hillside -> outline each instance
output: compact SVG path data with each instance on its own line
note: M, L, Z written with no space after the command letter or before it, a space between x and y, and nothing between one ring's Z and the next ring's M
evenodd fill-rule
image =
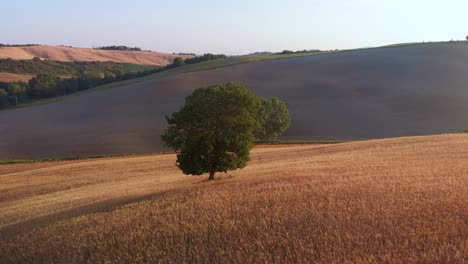
M296 263L300 262L335 263L465 263L468 259L467 233L468 229L468 135L445 135L377 140L328 145L259 146L254 149L250 165L245 169L224 174L219 181L206 182L204 177L184 177L175 166L175 155L138 156L84 161L71 161L0 165L0 263L39 262L43 263L110 262L193 262L198 263L255 262Z
M172 63L175 57L182 57L187 58L192 56L185 56L161 53L156 52L138 51L101 50L84 48L73 48L61 46L50 46L42 45L40 46L5 47L0 47L0 59L29 60L35 57L56 61L63 61L67 62L74 61L109 61L125 63L163 66Z
M0 159L148 153L156 153L164 150L160 137L166 125L164 116L178 109L186 96L195 88L230 81L240 82L248 86L258 95L266 97L278 97L289 106L293 124L284 138L295 139L362 139L455 132L468 127L468 63L468 45L464 43L438 43L432 44L358 50L302 57L267 60L248 63L249 57L214 61L186 66L125 83L121 86L109 90L118 84L101 88L56 102L0 112L0 134L9 136L0 141Z

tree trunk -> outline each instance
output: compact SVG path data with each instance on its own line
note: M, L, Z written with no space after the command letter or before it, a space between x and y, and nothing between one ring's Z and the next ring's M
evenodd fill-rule
M214 180L215 178L215 171L213 168L210 172L209 178L207 179L211 180Z

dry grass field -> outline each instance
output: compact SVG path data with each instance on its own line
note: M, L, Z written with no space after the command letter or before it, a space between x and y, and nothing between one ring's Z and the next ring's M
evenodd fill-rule
M354 142L335 145L299 145L259 146L254 149L250 166L244 169L220 175L219 180L207 183L204 177L185 177L174 167L175 155L160 155L59 162L0 165L0 263L101 263L106 262L127 263L131 262L164 263L302 263L306 262L327 263L468 263L468 135L450 135L399 138Z
M5 72L0 72L0 82L18 82L20 81L27 82L34 77L35 77L34 75L22 74L9 73Z
M0 47L0 59L5 59L10 58L16 60L29 60L36 57L57 61L110 61L135 64L158 65L166 65L172 63L175 57L192 57L190 56L185 56L161 53L156 52L136 51L101 50L82 48L73 48L61 46L52 46L42 45L40 46L8 47Z

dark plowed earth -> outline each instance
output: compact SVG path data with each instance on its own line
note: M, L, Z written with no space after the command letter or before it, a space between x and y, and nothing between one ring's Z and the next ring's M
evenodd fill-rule
M247 85L259 95L269 97L278 97L287 103L292 117L292 126L285 136L300 139L364 139L452 132L468 127L468 44L463 43L453 44L448 43L394 48L374 49L251 63L205 71L174 75L164 78L150 80L109 90L93 92L71 97L59 102L0 112L0 159L110 154L151 153L164 150L159 136L165 127L164 116L178 109L186 96L195 88L228 81L236 81Z

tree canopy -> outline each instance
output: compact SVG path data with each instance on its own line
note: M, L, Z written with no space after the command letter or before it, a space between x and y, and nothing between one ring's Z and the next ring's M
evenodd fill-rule
M185 103L179 111L166 118L169 125L162 137L163 141L177 152L177 166L186 174L199 175L210 173L209 179L214 179L215 172L225 172L245 167L249 159L249 153L253 146L256 135L274 137L285 131L289 124L289 115L283 103L277 99L269 100L259 97L246 88L236 83L228 83L198 89L185 99ZM275 119L283 118L279 121Z
M258 139L265 140L275 140L290 127L291 122L288 110L285 104L277 98L273 98L271 99L262 99L262 107L260 111L260 118L262 118L262 123L263 125L256 135Z
M93 49L108 50L115 50L132 51L141 51L141 48L137 47L131 47L120 45L114 45L110 46L106 46L96 47Z
M176 57L175 59L174 57L173 64L176 67L183 66L185 63L184 59L181 57Z

